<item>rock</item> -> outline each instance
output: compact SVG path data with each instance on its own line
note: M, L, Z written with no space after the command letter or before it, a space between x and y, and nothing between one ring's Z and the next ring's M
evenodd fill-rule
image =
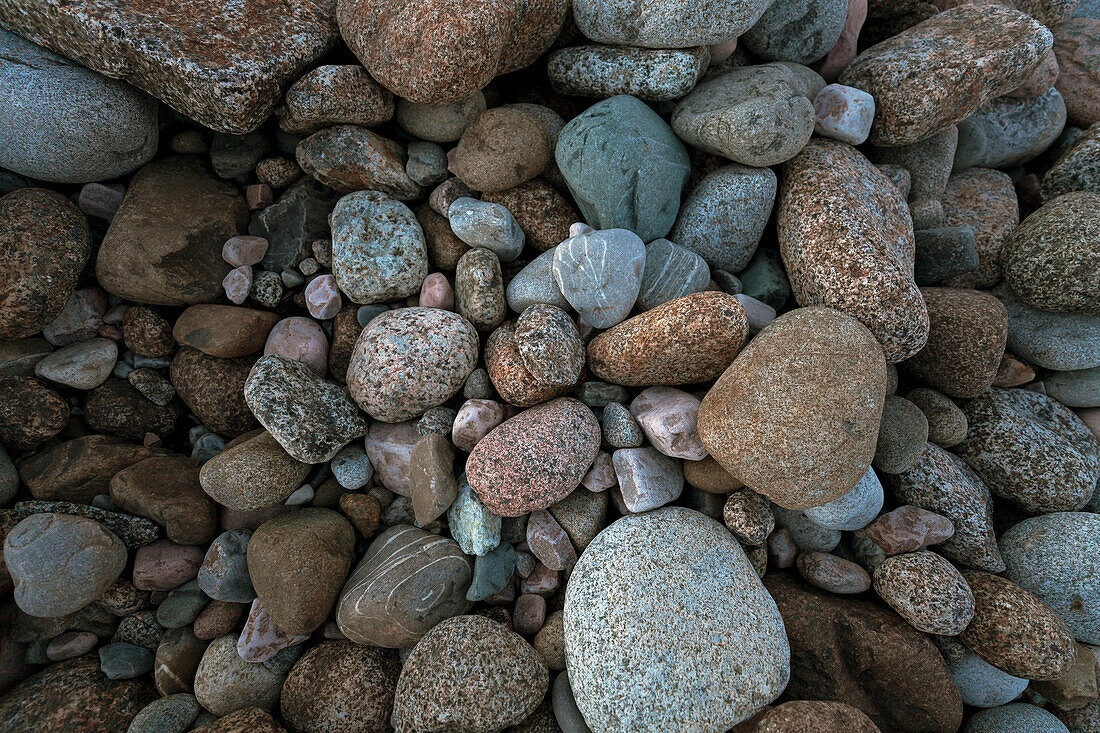
M412 451L422 435L418 434L414 420L398 423L373 422L364 444L366 453L376 471L376 480L389 490L403 496L409 494L409 465Z
M994 707L1018 698L1027 687L1030 681L1007 674L986 662L952 639L940 638L938 642L960 690L964 704L982 708Z
M402 130L420 139L438 143L454 142L460 139L465 128L486 110L485 96L479 91L475 91L468 96L455 102L436 104L414 102L400 97L396 99L395 121Z
M420 186L410 179L405 169L406 151L397 143L363 128L352 125L337 125L315 133L299 143L295 150L296 159L303 171L325 185L341 193L370 190L401 200L415 199L420 195Z
M279 320L277 315L268 311L213 304L193 305L182 312L172 327L172 336L179 345L193 347L210 356L221 358L232 358L246 356L262 349L269 333Z
M942 657L929 640L892 612L866 600L838 597L810 587L786 573L767 573L764 584L780 609L791 649L791 680L785 694L790 697L849 702L871 718L884 731L957 731L963 715L959 692Z
M1100 126L1093 125L1073 143L1072 147L1059 158L1043 177L1041 193L1044 200L1051 200L1064 193L1075 191L1087 191L1100 194Z
M884 497L882 486L874 470L869 468L866 473L854 487L842 496L825 504L808 508L803 512L807 519L820 526L828 529L853 531L864 528L873 521L882 508ZM886 397L888 405L890 397Z
M200 465L198 461L182 456L158 456L149 458L119 472L111 479L110 494L112 501L122 510L153 520L165 528L167 539L180 544L207 544L214 538L217 521L214 504L203 491L199 481Z
M905 505L883 514L865 528L866 537L873 541L887 556L913 552L929 545L939 544L951 538L954 533L952 521L943 516L911 505Z
M484 556L494 550L501 543L501 517L491 512L469 486L465 475L461 475L458 482L458 495L448 510L447 519L452 535L466 554L478 556Z
M894 363L912 356L924 346L928 332L928 313L912 276L915 251L910 218L903 199L886 177L851 147L834 141L814 140L788 165L780 189L776 223L780 249L799 306L826 304L862 321L882 344L888 362ZM875 293L867 293L866 282L876 282ZM834 211L846 212L838 221Z
M1057 81L1057 88L1065 97L1069 123L1086 128L1100 120L1100 93L1096 68L1096 63L1100 50L1100 17L1078 17L1050 27L1055 32L1053 48L1060 71Z
M667 235L676 218L682 190L690 172L690 163L683 145L666 123L643 102L627 95L619 95L597 103L570 121L561 132L555 153L558 166L586 221L598 230L620 228L633 230L644 242Z
M708 290L672 300L624 322L599 335L588 344L589 367L595 376L613 383L634 386L689 384L713 380L728 367L744 343L748 328L744 309L734 296Z
M335 192L308 176L304 176L284 191L277 201L257 213L249 227L249 234L267 239L270 245L263 259L263 266L275 271L280 271L297 263L301 257L301 251L318 239L329 237L328 217L339 197ZM253 298L260 302L254 289ZM264 304L274 308L276 303Z
M256 421L244 397L244 386L254 362L253 358L220 359L204 354L197 349L186 346L180 349L172 360L169 376L181 399L207 427L222 435L237 436L255 426Z
M832 0L826 3L816 4L807 0L780 0L771 5L760 18L742 37L745 48L757 56L769 61L784 61L806 64L819 60L829 52L836 43L846 22L848 7L846 0Z
M523 231L526 241L543 253L569 237L569 225L578 220L579 215L569 202L552 186L539 178L534 178L511 189L482 193L482 201L502 205L513 215Z
M497 256L488 249L476 248L465 252L456 264L455 279L455 305L460 315L469 320L478 330L489 331L502 324L507 313L503 280L500 262Z
M308 473L309 465L290 456L270 433L263 431L229 447L203 464L199 477L203 490L218 503L229 508L246 511L279 505L300 485Z
M600 419L604 440L610 447L619 448L636 448L642 445L644 437L641 427L628 409L619 403L609 403L604 409Z
M121 325L125 345L136 355L153 358L169 357L176 349L176 344L172 332L172 326L160 315L149 307L134 305L126 308ZM74 341L86 340L82 338L73 338ZM97 318L101 326L102 321ZM94 327L98 331L99 325Z
M704 398L699 415L699 436L711 455L733 476L784 507L802 509L823 504L844 495L865 476L873 456L885 391L885 360L871 333L855 320L833 310L819 307L795 310L771 323L744 349ZM845 415L843 434L826 429L835 421L834 413ZM828 402L805 398L806 390L830 395ZM775 414L785 415L782 427L769 419ZM843 364L826 355L844 354Z
M859 594L871 587L871 578L864 569L857 564L832 554L816 552L803 552L798 556L796 564L801 576L815 586L836 594Z
M99 598L117 579L127 563L126 548L118 538L95 521L77 516L44 513L32 515L18 523L5 535L3 552L4 562L15 586L14 599L20 609L32 616L50 618L73 613Z
M221 247L226 240L242 232L247 227L247 208L234 187L207 174L196 158L178 157L157 160L145 166L133 176L126 195L105 236L96 261L96 275L101 287L122 298L150 304L180 306L214 301L221 292L221 283L231 268L221 259Z
M433 142L419 141L410 142L407 150L408 158L406 165L406 172L413 181L420 185L429 186L444 181L448 176L446 154L442 147Z
M475 558L470 587L466 594L466 599L473 602L485 600L492 596L501 595L504 603L509 603L514 596L514 587L511 580L516 568L517 555L510 544L504 542L488 553ZM549 585L553 586L551 590L557 586L557 573L550 571L543 566L538 566L553 580ZM524 586L533 586L540 573L534 571L524 582ZM527 590L539 590L538 588L528 587Z
M1091 368L1100 365L1100 319L1096 315L1068 313L1053 313L1033 308L1018 298L1005 284L995 289L994 293L1005 305L1009 318L1007 347L1015 354L1037 366L1061 371Z
M465 184L475 190L494 192L512 188L521 184L546 170L553 158L553 143L545 126L536 118L517 109L504 107L490 109L483 113L465 129L459 143L448 155L449 170Z
M324 377L328 370L328 340L324 331L318 322L312 318L293 316L279 321L272 327L263 347L264 355L276 355L305 364L319 377ZM317 282L321 278L317 278L312 282Z
M397 422L419 416L427 409L444 403L458 392L466 378L477 364L478 342L476 333L468 321L457 314L437 309L416 307L400 309L382 314L371 321L360 335L350 361L347 377L348 388L353 399L374 418L388 422Z
M585 347L575 323L564 311L551 305L535 304L524 310L515 324L515 344L524 367L538 384L558 388L567 388L576 384L585 365Z
M139 590L160 591L170 591L195 578L203 560L202 547L177 545L166 540L159 540L151 544L140 547L134 557L133 570L133 583Z
M765 712L757 721L753 733L784 733L797 730L817 731L821 733L877 733L880 729L860 710L846 703L810 700L799 700L785 703Z
M125 730L132 719L157 696L146 680L110 681L100 670L96 658L87 655L51 665L8 690L0 699L0 720L15 730L39 731L56 730Z
M521 313L528 307L535 304L545 304L564 309L569 307L569 302L563 295L553 277L553 264L556 246L542 253L516 274L508 284L505 292L506 302L513 311Z
M1012 501L1029 514L1079 510L1089 500L1100 476L1100 444L1083 423L1068 409L1044 395L1030 390L992 388L964 405L969 427L967 438L954 449L981 477L990 490L998 496Z
M1067 674L1057 680L1035 683L1034 691L1051 702L1053 709L1081 709L1097 699L1097 660L1090 646L1078 643L1076 662Z
M916 251L914 270L914 278L918 285L923 286L937 285L947 280L974 273L980 267L980 258L975 245L975 231L969 227L941 227L937 228L919 230L915 231Z
M985 102L975 113L959 124L959 140L954 165L955 171L977 166L985 168L1010 168L1036 158L1056 140L1064 127L1066 119L1066 106L1061 94L1055 88L1047 87L1036 97L1025 99L1002 97Z
M916 388L907 394L906 399L917 406L925 416L928 430L928 440L942 447L952 447L965 439L968 428L966 416L955 404L952 400L941 393L929 388Z
M470 485L490 510L501 516L518 516L535 509L545 508L565 497L576 488L598 452L600 437L599 425L589 409L575 399L561 398L525 411L499 425L477 444L467 460L466 471Z
M451 444L441 435L430 433L419 440L410 455L409 468L409 490L417 523L422 526L429 524L445 512L457 497L458 489L454 474L454 452Z
M643 448L630 448L617 450L612 456L617 480L620 488L623 504L630 513L642 512L662 506L678 498L683 490L683 472L679 462L649 447Z
M46 387L35 379L23 377L0 377L0 442L16 450L29 450L57 435L69 421L69 406L59 393Z
M20 338L33 335L61 314L71 296L91 251L91 238L86 220L79 210L58 193L36 188L22 188L0 197L0 281L0 339Z
M874 571L874 587L876 592L900 615L916 628L926 633L953 636L962 632L974 616L974 598L962 575L946 560L933 552L921 551L887 557Z
M1100 229L1088 213L1100 204L1100 194L1082 191L1065 194L1046 204L1022 222L1005 241L1002 253L1005 280L1017 296L1033 307L1049 311L1066 311L1076 313L1100 314L1100 285L1080 279L1079 273L1092 271L1100 266Z
M667 508L618 520L591 542L572 574L565 605L565 642L571 686L584 719L596 730L610 730L621 724L632 728L724 730L745 719L779 695L789 676L789 650L779 615L737 542L721 525L696 512L681 508ZM659 700L631 684L633 669L646 668L651 680L665 691Z
M877 110L869 141L877 145L909 145L968 117L984 103L1020 86L1037 67L1052 44L1052 37L1042 24L1020 12L1000 5L964 4L937 15L863 52L839 76L840 83L864 90L875 98Z
M554 250L553 277L559 289L569 303L587 323L596 328L608 328L624 320L636 301L641 286L647 251L639 236L625 229L609 229L586 233L567 239Z
M309 639L309 634L300 635L289 634L277 626L258 598L253 600L249 613L237 644L237 652L244 661L252 663L261 663L272 659L281 651L296 646Z
M448 209L448 219L455 235L472 247L483 247L489 249L504 262L511 262L519 256L524 246L525 236L518 222L504 206L467 197L463 197L454 201Z
M1100 521L1096 514L1085 512L1049 513L1026 519L1010 528L1001 535L1000 546L1005 561L1007 578L1038 597L1059 615L1079 641L1094 645L1100 637L1100 613L1090 579L1096 559L1095 547L1097 525Z
M52 351L52 346L43 338L24 338L4 341L0 342L0 376L17 376L30 377L34 376L34 365Z
M630 410L648 439L660 452L667 456L695 461L706 457L707 453L699 438L697 425L700 400L686 392L666 387L651 387L640 393L631 404Z
M1015 703L976 712L968 721L965 729L966 733L1011 733L1015 731L1024 731L1058 733L1068 733L1069 729L1053 714L1037 706L1024 703Z
M409 647L442 620L467 612L470 606L465 596L470 584L472 568L469 561L454 541L406 525L397 525L386 530L376 538L345 584L336 609L336 618L342 633L357 644L395 648Z
M368 304L403 298L417 293L428 272L427 252L421 227L408 207L379 191L357 191L340 199L329 218L332 231L332 269L341 291L355 303Z
M71 501L88 504L96 495L108 493L110 479L120 470L159 453L153 449L127 443L118 438L102 435L88 435L54 445L22 461L18 467L20 478L36 499Z
M869 135L875 111L873 98L867 93L857 89L838 84L829 84L814 99L815 119L814 130L818 135L854 145L862 144Z
M197 584L205 594L216 601L236 603L250 603L256 596L248 570L246 556L247 548L252 532L246 529L234 529L223 533L216 538L207 551L197 574Z
M151 433L156 436L167 436L173 431L182 411L177 405L169 402L161 406L150 400L127 381L111 378L89 393L84 404L85 417L89 427L98 432L113 434L132 440L141 440Z
M279 704L282 717L293 730L317 733L334 733L341 730L350 733L370 733L386 728L393 705L393 694L401 668L397 655L392 652L361 646L345 640L325 641L306 652L290 670L282 687Z
M711 268L731 272L740 272L747 266L758 245L772 211L777 186L775 173L769 168L754 168L731 163L705 175L688 195L681 207L676 222L668 236L671 240L699 254Z
M928 438L928 427L927 420L919 408L909 401L894 395L887 395L885 403L873 463L876 468L885 473L904 473L919 461Z
M972 622L958 637L959 641L988 662L1012 675L1033 680L1052 680L1063 676L1073 664L1077 653L1072 635L1063 621L1038 598L1009 580L984 572L968 571L963 574L975 597L975 614Z
M461 616L440 623L419 642L407 659L397 684L392 721L397 732L431 729L443 724L455 726L468 730L498 730L523 721L541 702L548 688L548 671L536 652L521 636L482 616Z
M766 498L750 490L735 490L729 494L723 507L723 521L738 540L744 544L756 546L764 544L775 528L775 519Z
M299 135L309 135L322 129L338 125L353 125L363 127L371 127L387 121L394 115L394 97L388 90L372 78L362 66L354 65L325 65L317 67L298 79L286 90L284 115L280 119L280 128Z
M676 99L688 93L706 69L709 53L700 47L685 50L629 48L618 46L585 45L561 49L548 56L547 72L554 90L561 94L606 98L625 93L646 101L666 101Z
M642 2L629 2L622 0L579 0L573 10L578 29L588 38L603 43L651 48L685 48L694 46L718 44L739 36L754 25L767 8L767 3L748 2L731 4L707 1L687 8L672 8L650 0Z
M271 709L276 705L289 664L284 663L294 659L294 650L285 650L267 663L248 663L240 657L237 651L238 634L232 633L212 641L203 654L195 674L194 685L194 695L204 708L217 715L227 715L236 711L252 707Z
M349 522L338 513L325 509L307 508L279 516L264 523L254 533L248 544L247 560L249 573L258 596L268 613L279 628L290 634L309 634L323 623L336 600L352 558L355 533Z
M970 287L987 288L997 283L1002 276L1001 253L1003 242L1019 222L1019 207L1011 179L1002 171L975 168L951 175L941 197L944 214L943 226L971 228L975 236L975 247L979 256L979 265L976 271L949 279L945 284L954 287Z
M646 247L646 257L637 304L640 310L649 310L661 304L680 297L705 290L710 281L710 270L703 258L691 250L672 243L664 239L656 239Z
M114 642L99 648L100 670L111 680L120 680L131 679L144 675L153 670L154 662L153 654L148 650L130 643L122 642Z
M733 67L696 86L674 109L671 122L673 128L683 140L694 147L751 166L760 167L778 164L795 156L806 144L814 130L813 94L807 96L799 68L774 63L757 66ZM817 75L805 69L806 74Z

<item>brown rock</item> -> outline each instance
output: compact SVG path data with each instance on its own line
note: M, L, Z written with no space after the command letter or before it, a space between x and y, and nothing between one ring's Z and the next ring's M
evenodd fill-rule
M368 539L374 536L380 526L382 509L380 504L373 496L351 492L342 494L337 502L341 511L351 522L361 536Z
M231 633L244 616L249 607L248 604L216 600L211 600L203 609L193 623L193 632L196 638L203 640L212 640L221 636Z
M753 733L879 733L880 729L861 710L841 702L834 702L803 700L797 700L784 703L766 712L756 723Z
M167 437L174 429L182 411L177 404L158 405L144 396L127 381L112 377L88 394L84 406L86 422L93 430L114 435L135 441L142 441L149 432L160 438Z
M948 227L969 227L974 233L974 249L978 250L978 269L947 280L944 285L954 288L990 288L1001 280L1001 245L1020 221L1020 205L1009 174L985 168L969 168L948 178L940 202L943 206L943 226Z
M0 338L9 339L30 336L39 331L60 313L74 290L81 272L91 252L91 238L86 219L79 210L59 193L37 188L22 188L0 197Z
M0 698L0 722L7 731L68 731L72 733L99 731L124 731L138 712L158 696L146 680L141 678L122 681L111 681L100 671L98 662L94 655L86 655L49 666L10 690Z
M366 129L352 125L339 125L321 130L299 143L295 150L297 161L303 171L325 185L341 193L363 190L376 190L400 200L416 199L421 191L420 186L411 180L406 172L406 151L400 144Z
M309 634L324 622L333 606L347 574L354 548L354 531L348 521L336 512L326 509L307 508L279 516L264 523L254 532L248 544L247 561L249 573L258 596L268 613L280 629L291 634Z
M974 598L962 575L950 562L934 552L918 551L885 558L874 570L874 586L876 593L913 626L924 633L954 636L964 630L974 616Z
M1093 703L1100 695L1097 685L1098 663L1092 647L1078 642L1076 661L1065 676L1046 682L1035 682L1030 686L1035 692L1050 701L1054 707L1063 710L1079 710Z
M903 196L883 173L852 147L835 141L814 139L786 165L779 189L776 222L780 250L798 305L827 305L862 321L880 341L890 364L906 359L924 346L928 330L927 312L913 277L915 246L911 217Z
M188 307L177 319L170 334L180 345L193 347L210 356L221 358L231 358L250 355L263 349L268 333L279 319L278 315L272 312L217 304L202 304Z
M416 217L423 231L430 261L438 269L449 272L454 271L460 258L470 247L456 236L450 228L448 220L433 210L429 204L422 204L415 212Z
M710 455L699 461L685 461L683 467L685 480L692 486L708 493L727 494L737 490L744 485L734 477Z
M251 707L238 710L222 717L206 725L193 729L191 733L286 733L285 729L275 721L267 711L256 707Z
M299 135L309 135L326 127L345 124L369 127L383 123L392 118L394 111L394 100L391 92L373 79L362 66L355 65L325 65L314 69L294 82L286 92L286 106L279 111L281 129Z
M706 291L674 299L619 324L593 339L588 346L589 367L595 376L609 382L631 386L672 385L709 381L721 374L734 360L748 333L745 311L736 297L716 291Z
M18 450L30 449L58 434L69 421L69 406L59 394L32 377L1 377L0 382L0 442Z
M535 178L513 188L482 194L482 200L504 206L515 217L526 237L526 241L540 251L547 251L569 237L569 225L582 219L570 203L550 185L541 179Z
M214 538L216 529L215 505L203 491L199 483L200 463L188 457L168 455L149 458L119 472L111 479L110 492L112 500L124 511L151 519L165 528L167 538L175 543L189 545L207 544Z
M394 652L361 645L345 640L325 641L306 652L293 666L284 682L280 696L280 709L283 718L292 730L303 733L381 733L389 729L388 721L393 708L393 695L401 669L400 661Z
M176 350L176 345L170 324L162 317L150 308L138 305L128 307L123 317L122 328L125 346L136 354L148 357L166 357Z
M230 437L234 437L251 429L256 425L256 421L244 398L244 385L255 359L251 357L242 357L231 359L221 359L207 355L192 347L181 347L173 359L169 371L169 378L180 397L202 423L215 432Z
M957 731L962 719L961 695L942 656L929 640L892 612L865 600L835 596L811 587L787 573L767 573L763 583L774 598L782 616L791 648L791 680L784 695L790 698L842 701L862 711L883 730L900 732Z
M1069 672L1076 659L1076 645L1070 630L1054 611L1037 597L1005 578L984 572L969 571L962 573L974 596L975 610L973 621L957 638L961 643L990 664L1015 676L1040 681L1057 679Z
M512 320L503 324L490 335L486 343L484 357L488 374L493 386L506 402L521 407L528 407L568 393L573 385L555 385L542 383L528 370L521 355L516 337L517 321Z
M409 466L409 491L417 524L423 527L436 519L448 509L458 495L458 488L454 473L454 452L451 442L441 435L430 434L420 439L414 447L410 455Z
M198 478L203 490L218 503L228 508L247 511L280 505L303 482L309 471L310 466L291 457L268 431L260 431L242 442L231 443L221 452L203 464Z
M36 499L46 501L66 501L89 504L96 495L108 493L111 477L127 467L163 452L155 449L129 443L115 437L103 435L87 435L52 446L22 461L18 466L20 478Z
M328 364L330 375L335 381L342 383L346 382L346 374L355 345L362 328L359 324L357 314L359 306L353 303L347 303L333 319L333 328L332 341L328 354Z
M1100 18L1076 17L1052 27L1054 35L1054 50L1060 70L1056 87L1065 99L1069 124L1087 128L1100 120Z
M494 108L486 111L465 130L457 145L448 155L449 170L464 183L476 191L496 192L515 187L542 173L549 165L553 156L553 148L548 131L542 123L533 117L513 108Z
M163 696L183 692L192 693L195 674L208 643L197 638L190 627L184 626L168 630L163 636L155 654L154 678L157 689Z
M824 504L845 494L864 477L874 455L886 388L886 364L881 349L868 329L856 320L830 308L816 307L790 311L764 328L737 357L704 398L699 414L699 436L711 455L738 480L787 509L803 509Z

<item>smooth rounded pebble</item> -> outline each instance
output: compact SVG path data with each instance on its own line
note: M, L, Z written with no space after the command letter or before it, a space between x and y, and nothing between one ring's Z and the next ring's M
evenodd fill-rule
M875 591L896 611L917 629L926 633L953 636L962 632L974 616L974 597L962 575L951 563L935 553L921 551L887 557L875 570L873 580Z

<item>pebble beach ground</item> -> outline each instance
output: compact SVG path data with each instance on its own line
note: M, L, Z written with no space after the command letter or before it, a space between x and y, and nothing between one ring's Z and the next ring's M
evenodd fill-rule
M0 733L1100 733L1100 1L1071 0L0 0Z

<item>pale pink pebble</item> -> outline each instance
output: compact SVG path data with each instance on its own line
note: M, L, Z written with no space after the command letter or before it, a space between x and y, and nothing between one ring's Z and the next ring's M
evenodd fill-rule
M449 280L441 273L431 273L423 280L418 302L418 306L437 308L445 310L453 310L454 304L454 292Z
M399 423L373 422L364 441L365 451L376 472L375 477L387 489L403 496L407 496L409 491L409 468L412 449L421 437L416 428L416 419Z
M155 590L168 591L174 589L196 577L205 555L205 548L196 546L178 545L167 540L159 540L151 544L139 547L134 557L133 584L140 590Z
M701 401L693 395L673 387L657 386L644 389L631 403L629 409L653 447L667 456L695 461L704 459L709 454L698 436L698 417Z
M118 184L106 185L101 183L93 182L84 185L78 195L76 203L81 212L88 216L104 220L110 222L119 208L126 191L126 187Z
M298 635L290 634L279 628L264 608L259 598L253 600L250 611L237 643L238 654L245 662L258 663L270 660L281 650L301 643L311 637L307 635Z
M53 638L48 644L45 651L47 658L54 662L58 662L80 656L92 650L98 644L98 639L95 634L85 631L67 631Z
M106 324L117 325L121 324L124 318L125 314L129 307L129 304L119 304L109 308L102 318L103 322Z
M784 528L778 528L769 535L767 543L769 557L779 569L784 569L793 566L798 554L798 549L788 529Z
M567 533L547 510L537 510L530 513L527 526L526 539L531 553L551 570L559 571L573 566L577 561L577 554Z
M1100 408L1089 408L1085 409L1079 409L1075 411L1077 415L1093 433L1099 441L1100 439Z
M328 340L320 325L314 319L298 316L292 316L276 323L269 333L264 348L264 355L273 354L304 363L319 376L324 376L327 370Z
M261 183L247 186L245 190L245 197L248 208L253 211L263 209L269 206L273 203L273 192L271 188L268 184Z
M96 286L75 290L57 317L43 328L42 335L53 346L63 346L92 338L103 323L103 317L109 306L107 293L100 288Z
M452 428L452 441L456 447L465 452L470 453L476 444L489 432L503 422L505 418L503 406L496 401L484 399L469 399L458 409Z
M548 596L554 593L560 586L560 574L556 571L550 569L539 561L531 573L520 581L520 589L522 593Z
M98 328L96 332L98 336L110 339L118 342L123 340L123 335L120 329L114 325L105 323Z
M846 21L837 42L817 67L818 73L827 81L834 81L846 67L850 65L856 56L859 33L867 18L867 0L849 0L848 4Z
M546 601L544 597L536 594L523 594L516 600L512 619L514 631L522 635L531 636L538 632L545 623L546 611Z
M515 583L511 579L506 587L497 593L490 596L485 599L485 603L497 606L510 604L516 599L516 590Z
M867 139L875 115L875 106L873 97L865 91L840 84L830 84L821 90L813 101L815 112L815 134L853 145L859 145Z
M738 39L736 37L727 41L709 46L710 58L710 65L715 66L720 64L731 56L737 48L737 43Z
M314 318L321 320L327 320L335 317L342 307L342 299L333 274L326 274L314 278L306 287L304 292L308 311Z
M582 479L582 485L591 492L598 493L617 486L617 480L611 455L606 452L601 451L597 456L592 465Z
M797 559L798 570L805 580L822 589L837 594L857 594L868 590L871 585L871 578L864 568L855 563L832 554L819 552L807 552L799 555Z
M147 432L143 439L143 445L146 447L159 447L162 443L161 438L153 433Z
M734 297L738 299L745 311L747 319L750 334L754 334L758 332L776 318L776 311L770 305L744 294L738 294Z
M236 268L230 271L223 280L223 285L227 298L235 304L239 305L244 303L250 293L253 275L251 266L244 265Z
M224 260L235 267L249 266L257 264L262 260L266 253L269 245L268 240L262 237L245 235L231 237L223 244L222 255Z
M576 222L571 224L569 230L569 236L570 238L584 234L594 233L595 229L583 222Z

